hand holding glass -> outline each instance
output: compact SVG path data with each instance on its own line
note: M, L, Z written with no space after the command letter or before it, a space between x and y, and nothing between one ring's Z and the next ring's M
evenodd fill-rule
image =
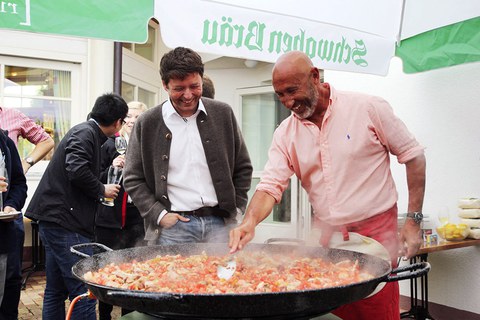
M121 178L122 180L123 169L120 167L114 166L110 166L108 173L107 180L107 184L120 184ZM110 206L114 206L114 199L105 197L103 202L102 200L102 205Z
M127 146L127 142L125 138L121 136L119 136L115 138L115 146L118 153L122 155L125 153Z

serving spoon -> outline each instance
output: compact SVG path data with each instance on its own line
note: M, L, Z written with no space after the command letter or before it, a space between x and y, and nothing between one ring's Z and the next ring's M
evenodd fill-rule
M217 275L220 279L229 280L233 275L235 273L237 264L234 256L227 261L225 265L218 265L217 268Z

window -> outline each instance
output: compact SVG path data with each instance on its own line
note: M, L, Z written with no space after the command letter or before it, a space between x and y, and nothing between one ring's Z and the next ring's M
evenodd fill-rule
M0 102L3 108L14 108L26 115L44 128L46 132L50 134L57 144L71 127L72 95L72 72L69 70L62 70L53 68L25 66L20 64L0 64ZM19 154L22 158L26 157L34 148L32 144L20 137L18 141ZM48 154L47 161L52 154Z
M159 24L154 20L150 20L148 28L148 38L146 43L142 44L122 43L123 48L128 50L123 50L123 63L121 91L123 97L127 102L134 101L139 101L145 103L148 107L152 107L158 104L158 102L162 88L162 84L158 70L158 65L159 55L158 50Z
M142 44L132 43L122 43L122 47L129 50L142 57L150 61L155 62L156 42L157 35L156 34L156 30L158 25L152 21L148 27L148 37L147 42Z
M252 185L248 195L250 200L252 197L256 186L260 180L261 173L268 159L268 152L272 139L273 133L279 123L291 114L286 108L284 108L274 93L272 91L263 93L261 92L241 95L241 113L242 133L246 142L249 152L254 170ZM281 202L274 207L272 214L268 216L265 222L291 222L292 192L291 184L284 193Z
M156 93L152 91L140 87L141 84L137 84L137 85L122 81L122 96L127 103L131 101L139 101L145 103L149 108L156 105Z

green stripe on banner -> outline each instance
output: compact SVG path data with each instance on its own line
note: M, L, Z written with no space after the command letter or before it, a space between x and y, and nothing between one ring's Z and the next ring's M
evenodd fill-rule
M11 0L9 1L0 1L0 28L34 32L96 38L127 42L134 42L143 43L148 39L148 21L153 15L154 0L61 0Z
M420 34L411 38L401 41L400 45L396 50L396 56L400 57L403 61L403 69L405 73L413 73L466 63L480 61L480 17L477 17Z

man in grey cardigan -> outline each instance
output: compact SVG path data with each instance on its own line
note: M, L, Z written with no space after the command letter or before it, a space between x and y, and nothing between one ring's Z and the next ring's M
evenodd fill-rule
M128 145L124 170L124 187L144 218L146 231L145 237L149 245L161 245L194 242L228 242L228 232L235 222L237 214L244 211L247 203L247 193L250 187L253 170L246 146L231 107L224 103L207 98L202 98L202 81L204 66L200 56L189 48L178 47L164 55L161 60L160 69L163 85L170 98L160 105L146 111L137 119Z

